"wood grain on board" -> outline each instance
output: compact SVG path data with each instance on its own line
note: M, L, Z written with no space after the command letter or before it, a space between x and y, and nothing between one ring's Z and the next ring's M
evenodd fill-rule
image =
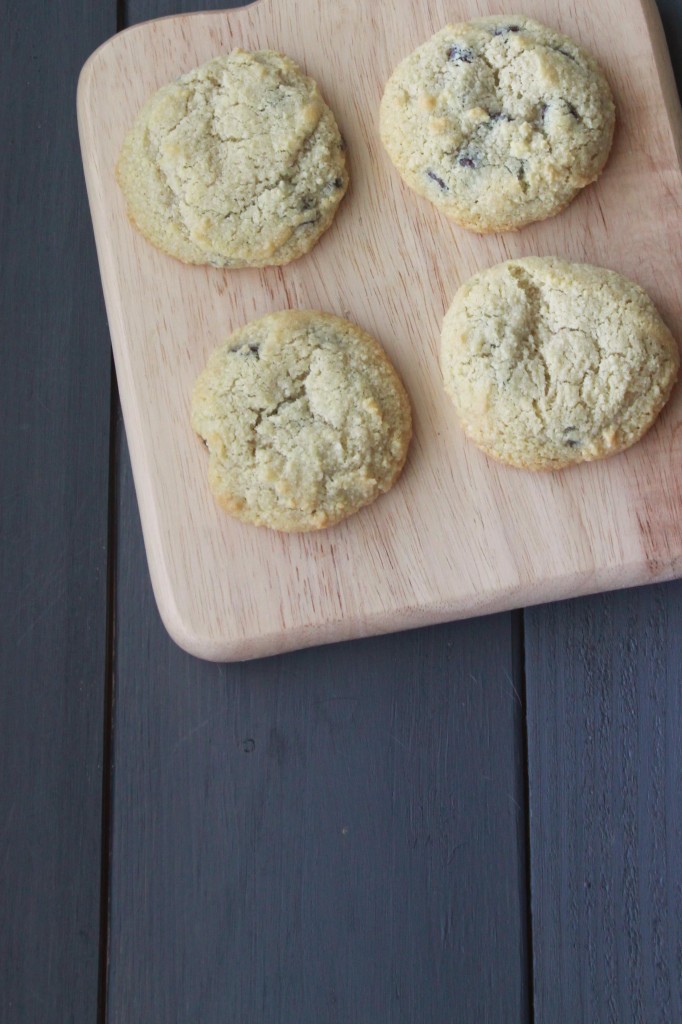
M52 4L28 0L6 26L0 72L3 103L0 112L0 236L3 248L0 302L2 369L0 376L0 436L3 446L0 479L0 909L0 1019L5 1024L64 1022L91 1024L97 1017L100 932L100 866L102 767L107 627L107 541L109 428L111 356L79 151L74 101L75 81L85 58L117 27L114 5Z
M446 21L489 12L496 4L397 0L279 3L262 0L243 10L170 18L123 32L92 57L80 79L79 112L82 146L122 402L151 574L162 617L175 640L191 652L211 659L246 658L286 649L674 576L682 570L682 394L679 390L655 427L640 445L615 459L554 474L533 475L493 464L463 439L441 386L436 351L442 315L459 283L477 270L514 255L546 254L607 265L635 279L648 290L678 337L682 331L682 182L678 154L679 107L662 34L652 0L564 5L554 0L528 0L526 12L575 36L599 57L612 83L620 117L613 153L604 175L559 217L516 234L480 237L457 228L403 187L379 144L376 122L382 86L396 62ZM122 137L147 95L178 74L232 46L277 48L288 53L318 80L348 142L353 183L333 226L310 255L284 268L234 272L184 266L159 253L129 226L113 170ZM187 423L191 386L211 350L237 326L269 311L292 306L322 308L354 319L381 340L406 381L414 405L416 432L405 473L391 493L335 529L307 536L286 536L240 524L218 511L206 484L206 456Z

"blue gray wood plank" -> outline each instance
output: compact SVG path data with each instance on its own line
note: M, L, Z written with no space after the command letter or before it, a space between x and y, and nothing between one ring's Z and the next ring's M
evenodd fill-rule
M522 727L515 617L508 615L312 650L251 663L220 666L196 661L172 645L158 618L146 573L140 571L144 555L126 450L120 459L113 810L108 1007L111 1024L174 1021L317 1024L321 1021L451 1024L453 1020L503 1023L529 1021Z
M648 1024L654 1020L670 1024L682 1020L682 644L679 628L682 614L682 585L678 583L559 604L527 612L526 643L535 1016L537 1024L566 1020Z
M0 232L3 248L0 300L2 367L0 375L0 434L3 444L0 504L0 620L3 625L0 659L0 1018L4 1024L31 1022L91 1022L96 1019L98 986L102 756L106 655L107 548L110 350L76 132L75 97L77 75L88 54L115 29L115 4L46 4L30 0L5 19L1 62Z
M673 583L529 610L525 618L534 999L536 1024L553 1024L557 1021L671 1024L682 1020L682 635L682 583ZM678 80L682 81L682 7L677 0L659 0Z
M297 653L254 663L220 666L199 662L175 648L160 624L149 585L127 453L121 438L118 480L113 823L112 827L108 1009L111 1024L173 1020L249 1024L318 1024L322 1021L450 1023L456 1019L504 1024L529 1020L522 709L519 700L519 617L511 615ZM127 7L130 21L181 11L180 4L136 1Z

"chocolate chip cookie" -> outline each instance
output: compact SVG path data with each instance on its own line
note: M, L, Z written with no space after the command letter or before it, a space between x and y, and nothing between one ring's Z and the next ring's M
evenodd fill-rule
M667 401L679 370L679 352L674 339L644 290L616 273L599 267L539 257L508 261L477 274L459 289L443 323L441 357L445 388L453 401L467 436L487 453L504 462L526 469L558 469L576 463L603 458L629 447L646 433Z
M130 219L155 246L184 262L222 267L258 267L284 264L308 252L330 225L348 184L344 147L334 116L313 82L290 58L270 51L246 52L239 49L214 59L159 90L144 107L123 144L116 173L127 202Z
M297 532L318 529L339 522L390 489L403 468L411 435L411 411L406 391L379 343L353 323L328 314L310 311L288 311L270 314L239 329L211 358L195 386L192 399L192 425L209 447L209 484L221 507L242 520L278 530Z
M386 87L380 110L381 137L389 155L405 182L463 227L479 232L508 231L556 214L603 171L612 143L616 113L609 86L598 64L572 40L535 21L521 16L494 16L445 27L397 66Z

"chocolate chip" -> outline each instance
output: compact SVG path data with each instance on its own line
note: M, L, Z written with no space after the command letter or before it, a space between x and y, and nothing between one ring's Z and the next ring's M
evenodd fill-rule
M457 160L458 165L465 168L476 169L480 166L481 159L478 153L470 150L460 153Z
M490 122L494 123L502 121L503 122L511 122L513 119L509 115L504 112L498 112L490 115Z
M301 211L307 211L315 207L316 203L315 198L310 195L305 195L301 201L300 206Z
M447 57L449 61L452 61L464 63L472 63L474 59L475 55L472 50L454 44L447 52Z
M510 33L517 33L521 30L519 25L510 25L508 26L499 26L493 31L493 36L499 36L504 35Z
M577 428L573 426L569 426L563 430L564 438L564 442L567 446L572 447L579 447L581 442L578 438L566 436L576 432Z
M537 120L542 124L544 124L545 118L546 113L549 108L548 104L542 103L538 109Z
M324 186L323 193L327 195L342 188L344 183L343 178L337 177L329 182Z
M231 350L233 353L245 356L249 356L254 354L260 359L259 350L260 346L256 343L252 343L250 344L243 344Z
M435 172L429 169L425 172L429 178L437 183L442 190L447 191L447 186L443 179L438 176Z

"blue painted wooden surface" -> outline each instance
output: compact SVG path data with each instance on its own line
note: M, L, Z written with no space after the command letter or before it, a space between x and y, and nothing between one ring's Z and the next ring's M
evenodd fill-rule
M118 574L110 943L109 1007L112 1021L168 1021L180 1005L182 1021L223 1022L227 1007L240 1024L263 1022L380 1021L527 1020L528 963L522 732L514 617L510 615L303 652L244 665L210 666L181 653L168 638L157 616L147 576L138 571L143 552L127 459L121 457Z
M532 908L533 993L536 1024L572 1021L618 1024L674 1024L682 1020L682 634L682 581L528 610L525 615L525 653ZM679 86L682 75L682 4L677 0L658 0Z
M109 467L110 347L80 160L75 115L75 82L88 53L116 29L113 5L26 3L4 7L0 87L2 98L0 121L0 433L3 454L0 475L0 949L0 1022L83 1021L97 1015L100 932L100 867L102 764L107 623L107 534Z
M682 612L682 583L569 602L526 613L527 711L528 715L535 1021L678 1022L682 1020L682 644L679 628Z
M0 233L5 249L0 287L4 356L0 410L3 453L0 566L3 633L0 659L0 1021L288 1024L335 1022L676 1022L682 1020L682 583L648 588L232 666L202 664L174 648L159 621L148 580L127 451L115 397L111 406L109 347L76 140L74 106L76 73L88 53L119 26L191 8L164 0L43 5L29 0L7 24L3 61ZM682 70L682 4L661 0L660 7L678 71Z

